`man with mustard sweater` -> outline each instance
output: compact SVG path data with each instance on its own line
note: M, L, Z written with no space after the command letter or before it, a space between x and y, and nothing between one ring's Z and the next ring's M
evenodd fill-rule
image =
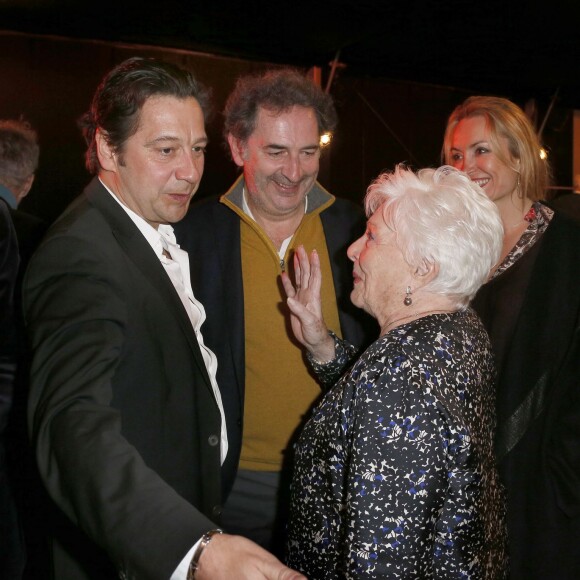
M297 71L285 69L239 79L226 104L224 132L234 161L244 172L225 195L197 203L176 227L177 240L187 252L198 257L190 268L194 293L205 306L208 314L203 337L218 359L217 378L224 404L230 450L226 462L236 462L238 473L225 505L222 520L226 530L246 536L278 554L283 550L287 489L285 474L291 469L292 440L321 390L304 363L301 347L293 340L279 273L292 266L293 249L300 245L319 252L324 283L322 287L323 314L332 330L362 348L377 334L372 322L351 305L352 269L345 250L364 231L365 219L361 208L348 201L335 198L316 181L319 169L321 134L335 129L336 115L331 98Z

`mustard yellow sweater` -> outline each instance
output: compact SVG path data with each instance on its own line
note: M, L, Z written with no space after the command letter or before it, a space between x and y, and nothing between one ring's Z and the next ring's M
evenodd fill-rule
M282 267L277 250L261 228L238 207L226 202L241 218L241 248L244 295L245 351L246 369L243 436L240 468L263 471L279 471L282 465L284 449L313 403L321 393L320 387L307 369L302 347L295 341L289 323L289 315L280 278ZM340 335L340 325L331 268L322 225L319 213L333 202L334 198L330 194L328 202L305 215L288 248L284 261L292 275L292 256L294 248L302 244L308 252L316 248L320 256L323 282L321 291L324 317L328 327Z

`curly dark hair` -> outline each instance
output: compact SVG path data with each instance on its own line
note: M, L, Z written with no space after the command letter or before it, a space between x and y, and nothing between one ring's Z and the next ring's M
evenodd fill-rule
M87 170L95 175L100 169L96 148L96 133L97 127L102 130L109 144L116 153L122 154L124 144L137 130L139 123L141 110L145 102L154 95L171 96L181 99L192 97L197 100L206 118L209 113L209 93L195 78L192 73L170 63L158 60L135 57L126 60L107 73L96 90L90 109L77 121L88 147L85 158Z
M335 129L337 122L337 116L331 96L325 93L315 84L297 70L285 68L286 69L271 70L259 75L250 75L239 78L233 91L228 98L224 111L224 135L226 139L229 134L243 142L249 138L255 129L258 110L261 107L276 113L288 110L294 106L300 106L313 109L316 115L320 135Z

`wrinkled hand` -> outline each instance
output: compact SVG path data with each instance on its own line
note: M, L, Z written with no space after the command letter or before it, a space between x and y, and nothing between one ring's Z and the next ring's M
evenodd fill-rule
M195 574L195 580L230 580L234 578L241 580L306 580L305 576L287 567L271 554L256 544L247 539L240 536L223 534L214 536L202 553L199 562L199 566Z
M316 360L323 362L331 361L335 355L334 340L330 336L323 318L320 293L321 287L321 275L320 260L316 250L311 251L310 260L304 248L301 244L295 251L294 255L295 287L286 272L282 272L282 283L287 296L287 303L291 313L291 326L297 340L309 350Z

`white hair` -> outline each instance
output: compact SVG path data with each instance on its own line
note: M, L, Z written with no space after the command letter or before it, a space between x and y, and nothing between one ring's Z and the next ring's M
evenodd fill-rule
M416 173L402 165L397 165L394 171L381 174L369 187L365 199L365 208L368 217L380 209L386 225L396 232L397 244L408 264L415 269L422 270L427 263L438 266L438 272L435 278L424 287L430 291L453 298L459 308L465 308L488 277L491 269L499 260L503 238L503 226L496 206L476 183L471 181L467 175L449 166L443 166L437 169L422 169Z

